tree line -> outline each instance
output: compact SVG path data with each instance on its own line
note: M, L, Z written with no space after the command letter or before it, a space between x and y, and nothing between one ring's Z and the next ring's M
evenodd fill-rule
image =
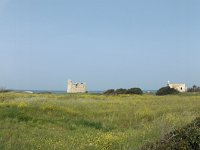
M142 95L143 93L143 91L139 88L135 88L125 89L122 88L118 89L114 90L116 89L110 89L104 92L104 94L108 95L123 94L133 94Z
M194 87L188 88L188 90L186 91L191 92L200 92L200 87L199 87L195 85L192 86Z
M120 88L118 89L110 89L104 92L105 95L109 95L124 94L135 94L142 95L143 93L143 91L139 88L134 88L126 89ZM180 92L173 88L171 88L168 86L164 87L161 87L158 91L157 89L156 95L160 96L163 95L176 94L180 93ZM187 92L200 92L200 87L199 87L195 85L193 86L194 87L188 88Z

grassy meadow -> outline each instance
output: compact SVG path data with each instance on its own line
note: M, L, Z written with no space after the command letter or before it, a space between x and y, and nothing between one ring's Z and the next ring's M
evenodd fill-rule
M0 93L0 149L25 150L31 149L64 150L117 150L115 149L130 150L138 149L143 145L149 142L153 142L163 138L166 134L175 129L186 125L196 118L200 116L200 94L186 94L163 96L157 96L149 94L139 95L116 95L112 96L89 94L30 94L9 92L11 93Z

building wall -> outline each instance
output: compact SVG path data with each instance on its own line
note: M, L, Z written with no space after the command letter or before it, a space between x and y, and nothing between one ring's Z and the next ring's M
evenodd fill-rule
M169 84L167 85L171 88L173 88L180 92L186 92L187 90L187 88L185 84Z
M82 83L74 83L70 80L68 80L67 85L67 93L85 93L86 91L86 84Z

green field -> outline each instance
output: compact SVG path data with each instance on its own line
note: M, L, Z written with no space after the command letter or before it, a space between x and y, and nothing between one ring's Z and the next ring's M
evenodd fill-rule
M67 150L77 150L81 149L89 150L112 149L114 150L119 149L127 150L138 149L146 143L155 141L163 138L168 133L176 128L181 127L189 123L196 118L200 116L200 94L185 94L165 96L145 95L140 96L136 95L120 95L110 96L90 94L34 94L12 93L0 93L0 149L29 150L29 149L56 150L62 149Z

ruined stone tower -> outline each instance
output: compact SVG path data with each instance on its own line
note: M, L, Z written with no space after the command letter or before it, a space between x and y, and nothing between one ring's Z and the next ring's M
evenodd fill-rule
M72 80L68 80L67 85L67 93L85 93L86 91L86 84L84 83L73 83Z

